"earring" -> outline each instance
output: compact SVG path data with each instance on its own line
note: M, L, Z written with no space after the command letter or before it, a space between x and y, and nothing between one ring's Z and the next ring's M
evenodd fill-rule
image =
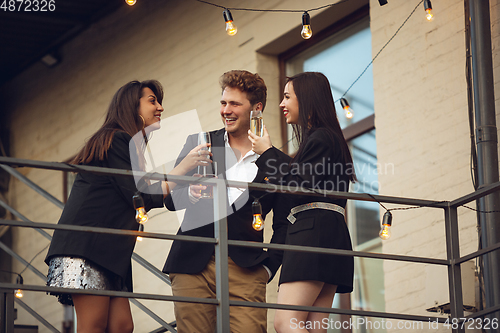
M142 129L146 128L145 127L145 120L142 115L139 115L139 116L141 119L143 124Z

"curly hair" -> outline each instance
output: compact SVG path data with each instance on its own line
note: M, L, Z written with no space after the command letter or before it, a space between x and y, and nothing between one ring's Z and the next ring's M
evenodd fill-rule
M257 73L253 74L250 72L243 70L233 70L223 74L220 79L220 84L223 92L226 87L234 88L238 88L242 92L246 93L248 99L253 106L258 103L262 103L262 110L264 110L266 104L267 94L267 88L264 81Z

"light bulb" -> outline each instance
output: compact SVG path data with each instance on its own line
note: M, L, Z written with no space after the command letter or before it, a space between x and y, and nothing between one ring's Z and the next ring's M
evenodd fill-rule
M345 117L348 119L352 119L353 117L353 111L349 104L345 98L341 98L340 100L342 108L343 108L345 113Z
M23 296L23 291L20 289L16 289L15 292L15 297L20 298L24 297ZM23 280L22 276L18 274L17 278L16 279L16 284L18 284L23 285Z
M252 204L253 219L252 224L253 229L257 231L260 231L264 229L264 220L262 217L262 208L260 202L256 199L255 199Z
M144 226L145 225L141 224L140 223L138 231L141 232L145 231L144 230ZM136 239L139 243L140 242L143 240L143 237L139 236L137 236Z
M392 213L391 215L390 211L386 211L383 218L382 227L379 233L379 237L383 240L386 240L390 238L391 234L390 228L392 224Z
M144 207L144 202L140 194L136 193L133 197L133 202L136 213L135 220L136 218L137 223L142 224L147 222L148 220L148 215Z
M426 18L428 21L432 21L434 16L433 17L432 10L432 6L430 0L425 0L424 3L424 7L426 14Z
M312 34L312 30L310 24L310 17L308 13L306 12L304 12L302 16L302 23L303 27L301 33L301 35L303 39L307 39L311 38Z
M136 4L136 0L125 0L126 3L130 6L132 6Z
M256 214L254 214L253 217L252 226L255 230L260 231L264 229L264 220L262 219L262 215Z
M223 12L223 16L226 23L226 33L230 36L234 36L237 32L237 28L235 24L233 23L233 19L229 9L225 9Z
M137 223L138 223L142 224L147 222L148 220L148 215L144 208L145 207L140 207L136 209L136 216L135 216Z

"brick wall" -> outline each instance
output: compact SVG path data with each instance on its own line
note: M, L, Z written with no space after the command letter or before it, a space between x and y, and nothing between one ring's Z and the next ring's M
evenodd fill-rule
M400 32L373 64L378 158L380 164L393 163L395 167L394 173L379 175L380 194L438 200L452 200L473 191L470 173L470 145L467 109L465 68L464 1L433 1L435 19L431 22L426 22L422 3ZM423 209L399 211L393 213L393 235L390 240L384 242L383 252L445 259L444 214L440 209ZM386 311L426 315L426 265L384 261ZM373 53L377 52L414 8L418 1L390 2L381 8L376 1L371 1L371 22ZM477 250L476 213L459 207L460 246L461 256ZM498 43L498 1L491 2L493 43ZM498 46L493 47L495 74L498 70ZM447 288L447 275L433 276ZM395 329L388 331L404 331ZM429 330L414 330L425 332Z

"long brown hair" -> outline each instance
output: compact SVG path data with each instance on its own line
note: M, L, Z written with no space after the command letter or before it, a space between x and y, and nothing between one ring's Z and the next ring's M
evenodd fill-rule
M113 97L107 111L106 118L101 128L89 138L85 145L71 162L73 164L86 164L96 159L103 160L106 158L108 149L110 148L114 133L120 130L126 132L132 137L144 127L144 121L139 115L140 98L142 97L144 88L150 88L156 96L159 103L161 104L163 99L163 89L160 83L155 80L149 80L140 82L135 80L127 83L118 90Z
M301 154L304 148L303 144L307 139L311 133L320 128L325 129L333 142L338 142L341 150L342 162L349 166L353 167L348 169L352 171L348 176L351 181L356 181L356 176L354 172L353 162L351 154L342 132L337 116L334 104L334 100L327 77L323 74L318 72L304 72L291 77L287 79L287 83L291 82L296 96L297 96L299 108L298 125L292 125L295 136L299 144L299 148L294 158L295 161Z

